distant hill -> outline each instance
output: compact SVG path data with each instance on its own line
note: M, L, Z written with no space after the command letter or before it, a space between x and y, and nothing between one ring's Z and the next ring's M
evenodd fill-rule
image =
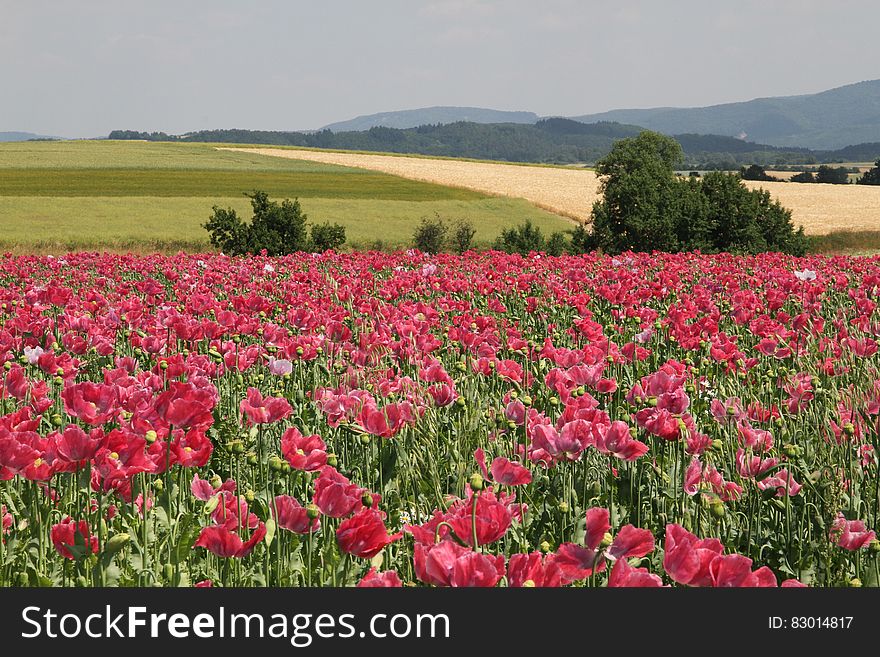
M375 127L383 127L403 129L432 124L447 124L459 122L535 124L539 117L535 113L523 111L507 111L470 107L439 106L434 107L388 112L359 116L350 120L330 124L321 129L337 132L363 131Z
M741 137L754 141L781 147L797 147L821 150L836 150L852 144L880 141L880 79L848 85L815 94L769 98L697 108L622 109L574 117L575 120L585 122L608 121L639 125L666 134L694 133Z
M327 130L316 132L289 132L255 131L238 129L201 131L179 136L156 133L117 130L110 133L109 139L133 139L159 141L242 143L402 153L522 162L555 163L592 163L607 154L617 140L636 135L644 128L638 126L609 122L586 124L564 118L547 118L533 124L481 124L470 122L425 125L406 129L374 127L364 131L334 132ZM852 146L842 151L813 151L802 148L788 148L756 143L722 135L674 134L684 150L686 167L694 169L737 169L743 165L758 164L764 166L849 161L871 161L880 156L880 143Z
M14 131L10 132L0 132L0 142L13 142L26 141L38 139L58 139L58 138L26 132L17 132Z

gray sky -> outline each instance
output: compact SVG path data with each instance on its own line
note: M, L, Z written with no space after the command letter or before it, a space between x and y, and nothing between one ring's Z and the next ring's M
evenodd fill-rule
M0 0L0 128L74 137L106 135L112 129L162 130L171 133L210 128L308 129L367 113L436 105L469 105L559 115L574 115L624 107L705 105L767 96L809 93L880 76L876 55L880 5L876 0L666 1L488 0L175 0L75 0Z

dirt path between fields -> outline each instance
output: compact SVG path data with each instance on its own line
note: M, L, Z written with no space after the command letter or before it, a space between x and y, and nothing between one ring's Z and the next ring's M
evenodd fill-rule
M494 195L523 198L544 209L580 221L588 221L592 205L598 194L598 180L594 172L586 169L531 166L385 155L271 148L229 148L220 149L319 162L379 171L411 179L470 189ZM808 234L824 234L834 230L880 230L880 187L857 185L840 185L761 182L747 185L768 189L784 206L792 209L795 223L802 224Z

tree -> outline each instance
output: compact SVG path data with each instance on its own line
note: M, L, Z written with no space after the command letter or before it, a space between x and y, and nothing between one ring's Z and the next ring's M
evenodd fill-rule
M682 148L673 138L645 130L636 137L618 141L607 156L597 162L596 171L601 178L600 189L603 199L595 202L592 210L593 232L593 245L609 252L657 250L674 251L680 249L676 234L678 194L675 167L682 159Z
M601 248L608 252L661 250L674 252L699 249L714 252L727 251L751 253L774 250L801 255L807 248L802 229L795 232L790 212L771 199L769 191L748 189L739 175L716 172L707 173L702 179L691 177L682 180L674 174L674 164L680 152L675 141L656 133L644 132L638 138L620 141L597 167L602 179L603 199L593 205L593 232L587 239L576 229L572 236L572 249Z
M880 158L875 162L875 166L864 173L857 181L858 184L871 185L880 185Z
M758 181L777 181L775 177L768 175L763 167L754 163L748 167L743 166L740 170L740 174L743 180Z
M792 176L789 180L790 182L799 183L815 183L816 179L813 173L809 171L805 171Z
M848 169L845 167L832 167L825 165L821 165L818 169L816 177L816 183L841 184L848 184L849 180Z
M249 223L242 220L232 208L225 209L214 206L212 217L202 226L209 232L211 245L233 256L264 251L271 256L315 250L316 245L310 237L307 224L307 215L303 212L298 200L285 199L281 204L270 200L266 192L256 191L252 194L246 194L251 200L253 215ZM336 248L345 241L345 229L338 225L325 224L319 227L312 227L312 237L317 236L321 242L317 249L332 243L331 248Z

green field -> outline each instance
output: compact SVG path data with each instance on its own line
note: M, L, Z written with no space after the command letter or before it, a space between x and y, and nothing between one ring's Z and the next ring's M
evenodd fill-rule
M473 191L425 183L360 169L266 156L217 150L213 145L94 141L0 143L0 248L17 252L39 252L84 249L160 251L208 249L207 234L201 226L210 216L212 206L235 207L245 218L251 215L246 193L260 188L276 199L298 197L312 222L332 221L346 226L349 247L408 247L414 228L422 217L438 214L448 220L469 219L476 228L475 245L489 245L503 229L529 218L546 232L569 229L571 222L518 199L492 197Z

